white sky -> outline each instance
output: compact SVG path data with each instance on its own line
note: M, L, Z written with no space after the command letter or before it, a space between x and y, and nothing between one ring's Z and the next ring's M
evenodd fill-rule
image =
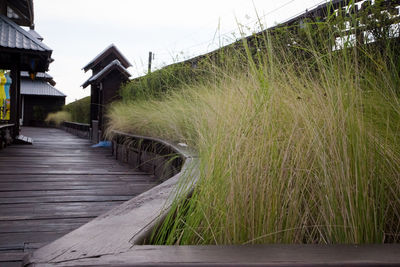
M321 0L188 0L112 0L34 0L35 18L35 29L44 39L44 43L52 48L55 61L51 63L49 72L54 78L57 83L56 88L67 95L67 103L91 94L89 88L82 89L81 84L91 76L90 70L87 74L81 69L107 46L114 43L133 65L129 70L133 77L142 76L147 70L148 51L155 53L153 64L153 69L174 62L177 58L180 60L202 54L217 49L220 43L226 44L240 36L238 29L238 22L244 25L250 29L249 33L257 28L257 19L256 10L264 25L272 26L325 1Z

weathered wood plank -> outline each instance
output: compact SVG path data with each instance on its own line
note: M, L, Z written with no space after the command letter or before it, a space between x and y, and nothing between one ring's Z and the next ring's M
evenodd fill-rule
M64 212L76 212L94 211L108 209L112 207L117 206L124 201L111 201L109 202L79 202L47 203L40 203L40 206L36 203L26 203L10 204L6 204L0 205L1 211L1 216L13 215L20 216L18 215L32 214L36 215L41 214L58 214Z
M1 266L4 267L21 267L22 262L18 260L19 261L11 262L1 262Z
M72 175L77 175L75 174L84 175L97 175L108 174L106 175L115 174L113 175L129 174L129 171L124 172L118 171L113 171L106 168L92 168L86 169L82 168L82 170L76 170L72 167L67 167L61 170L56 170L50 167L40 167L34 168L24 167L20 167L13 172L11 171L13 170L0 170L0 174L8 174L6 175L21 174L28 175L40 173L55 174L63 174L63 175L68 173Z
M80 195L74 196L68 196L63 195L59 196L49 196L25 197L4 198L0 197L0 209L2 204L9 204L32 203L62 203L67 202L71 203L78 202L108 202L119 201L119 202L128 200L133 196L112 196L114 195L106 196L84 196Z
M0 192L13 191L36 191L59 190L75 190L86 189L90 190L103 189L110 189L116 191L122 187L126 187L128 189L144 191L153 185L150 183L141 183L133 185L128 185L130 184L120 182L120 183L116 182L104 183L98 183L94 182L93 184L88 184L76 183L70 182L72 183L42 183L44 184L36 183L2 183L0 188Z
M0 247L14 246L18 246L18 245L23 247L25 242L50 242L68 233L69 231L70 230L66 231L60 231L40 232L36 232L6 233L0 233Z
M67 213L55 215L36 215L16 216L18 215L10 216L2 216L1 215L0 220L5 222L10 221L16 221L21 220L19 221L34 220L48 220L69 219L77 219L75 218L83 219L87 219L87 221L90 221L95 218L102 214L103 213L97 212L76 212L74 213Z
M122 196L134 196L138 193L133 190L125 188L121 188L118 190L113 190L105 188L105 189L90 190L86 189L78 190L63 190L39 191L41 190L33 191L11 191L1 192L1 197L20 197L41 196L75 196L79 195L86 196L111 196L115 195Z
M65 231L78 228L81 225L87 222L89 220L86 218L76 218L56 219L51 219L36 220L4 221L0 221L0 233L12 233L17 232L21 233L26 232L39 232L44 231L42 232L59 231Z
M273 267L306 266L399 266L400 262L400 245L397 244L353 246L355 245L332 245L328 246L318 245L278 245L214 246L134 246L127 251L114 255L104 255L97 257L85 257L85 255L65 262L50 261L51 266L221 266L269 266Z
M72 181L89 182L98 181L100 182L105 181L105 182L109 181L122 180L120 181L132 180L140 182L143 181L148 181L157 182L157 179L152 175L135 174L119 175L111 175L107 174L99 175L59 175L37 174L33 174L28 176L24 175L19 175L16 174L12 175L0 175L0 183L15 182L55 182Z
M50 211L51 210L46 210L38 211L34 213L28 213L28 209L22 209L18 210L14 213L10 212L4 212L3 215L0 215L0 221L30 220L49 219L56 219L79 218L93 218L98 216L104 213L104 211L111 209L111 208L119 205L119 203L115 203L114 205L107 205L100 207L77 207L74 209L66 209Z

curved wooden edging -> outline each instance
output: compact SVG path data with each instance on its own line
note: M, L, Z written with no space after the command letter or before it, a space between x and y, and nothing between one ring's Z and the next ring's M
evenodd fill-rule
M68 263L84 259L101 257L107 255L116 255L127 252L132 249L133 245L141 244L143 240L167 213L175 197L175 188L180 184L183 177L192 177L191 183L185 183L186 189L190 190L197 177L196 164L196 157L188 150L181 146L160 139L126 134L119 132L115 132L117 141L114 142L114 148L130 141L135 141L141 144L145 143L148 145L141 145L141 157L149 160L149 156L156 155L157 149L161 148L173 151L182 159L182 165L179 173L176 174L161 184L137 196L62 237L24 257L24 266L35 266L39 265ZM165 161L156 161L164 165ZM182 190L183 195L188 191Z

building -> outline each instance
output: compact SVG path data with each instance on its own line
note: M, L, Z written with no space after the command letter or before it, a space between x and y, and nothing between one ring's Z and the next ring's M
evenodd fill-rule
M34 80L31 79L28 72L21 72L21 93L22 117L21 119L22 125L29 126L40 126L44 125L44 121L48 113L59 111L65 104L65 97L67 96L55 88L55 83L52 76L46 73L37 73Z
M11 136L14 138L19 134L20 128L20 119L22 116L22 101L20 92L21 86L21 71L29 72L29 76L34 77L39 72L46 72L52 60L51 56L52 50L30 33L20 26L25 26L30 27L33 31L34 25L33 0L0 0L0 69L5 71L10 77L12 82L9 89L9 112L10 116L9 119L0 121L0 125L7 126L11 132Z
M104 115L108 105L114 101L119 99L119 89L121 85L129 80L130 74L126 69L132 65L121 53L114 44L111 44L84 67L83 68L84 71L92 70L92 76L87 81L82 84L83 89L90 85L91 85L91 108L90 123L92 131L92 139L95 143L103 138L104 127L106 123Z

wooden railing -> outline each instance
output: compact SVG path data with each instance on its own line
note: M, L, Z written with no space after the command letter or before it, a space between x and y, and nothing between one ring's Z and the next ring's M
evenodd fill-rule
M90 138L90 124L71 122L64 122L61 124L61 128L66 131L80 137L85 138Z

